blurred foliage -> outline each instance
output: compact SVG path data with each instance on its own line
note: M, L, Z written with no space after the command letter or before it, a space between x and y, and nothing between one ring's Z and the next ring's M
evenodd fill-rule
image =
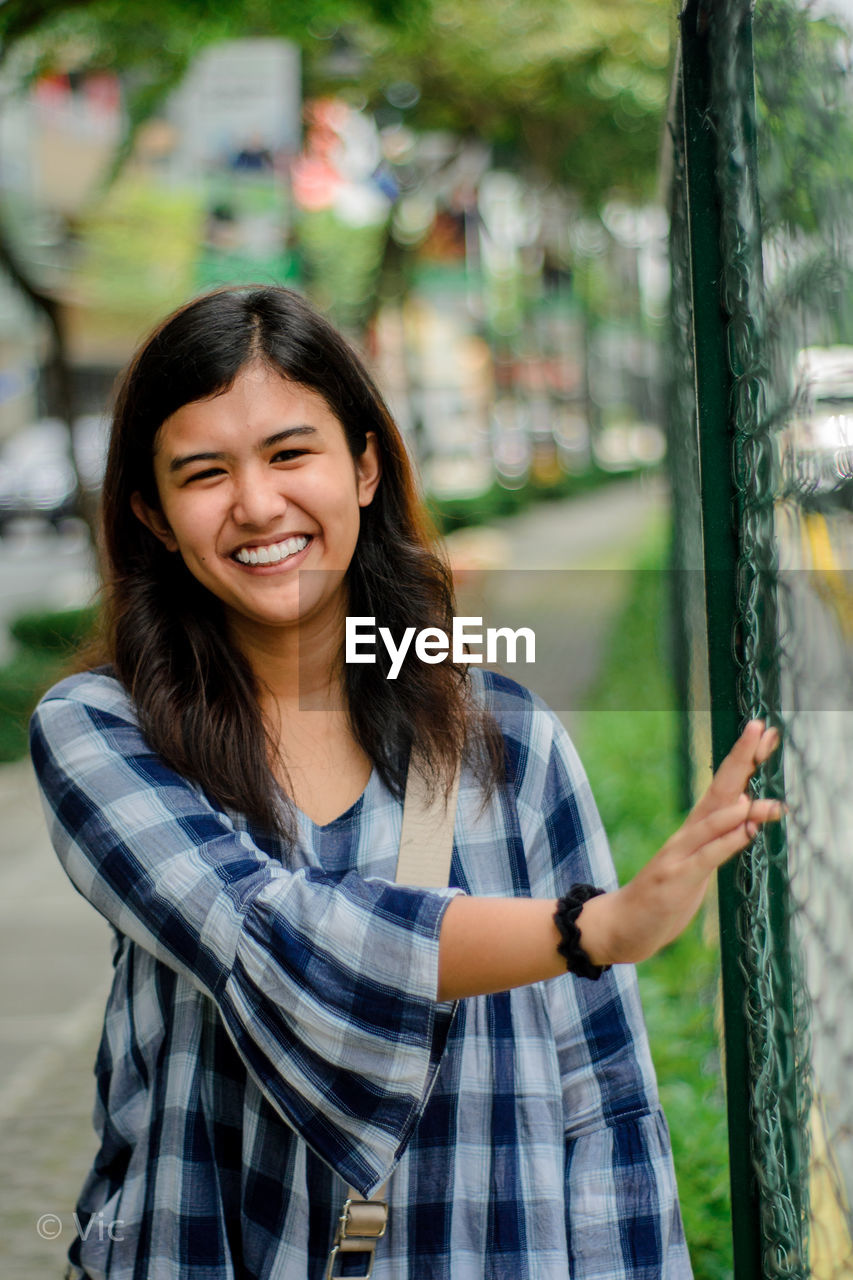
M193 291L195 267L204 219L203 201L198 190L157 187L130 174L121 177L78 223L75 229L77 242L74 265L74 295L88 309L87 325L96 325L99 311L108 327L126 323L130 343L138 341L140 330L149 326L151 317L164 314L182 302Z
M295 229L304 283L315 305L331 316L336 325L348 332L355 333L363 328L372 313L387 231L386 223L379 222L364 226L354 226L344 223L332 209L317 211L302 211L296 216Z
M92 607L58 611L33 612L22 615L12 623L11 632L20 647L9 662L0 667L0 764L20 759L27 754L29 717L42 694L64 674L74 654L90 635L96 620L96 612Z
M297 38L316 24L323 29L327 23L369 18L379 22L404 22L411 11L419 7L415 0L288 0L285 5L275 0L189 0L5 0L0 7L0 53L4 54L18 41L35 33L63 38L66 33L83 32L86 37L101 32L104 51L110 36L121 47L128 29L148 29L146 44L169 43L180 33L196 34L202 44L212 32L233 36L235 23L245 35L285 33Z
M58 657L43 650L24 649L0 668L0 764L24 758L28 750L28 719L40 697L59 677L63 663Z
M853 113L849 110L850 68L849 36L834 22L825 18L816 20L810 8L785 0L765 0L755 8L754 33L763 232L772 234L780 228L813 233L831 217L848 208L853 171Z
M591 206L612 190L646 197L653 189L670 66L670 14L658 0L587 0L582 4L566 4L561 0L539 0L534 6L523 0L425 0L408 23L379 29L368 24L338 31L364 61L357 75L357 88L390 122L397 118L414 127L444 129L494 143L500 164L521 166L567 185ZM309 72L322 79L323 61L315 46L307 48ZM393 103L403 100L412 104L397 110Z
M590 703L596 710L583 713L576 740L609 837L620 881L630 878L683 820L677 797L677 721L670 679L671 661L667 649L666 531L661 530L659 538L641 554L630 598L614 628ZM712 921L713 903L710 899L705 911L680 938L638 969L642 999L663 1106L670 1126L684 1225L696 1280L731 1280L732 1259L727 1130L719 1049L714 1023L719 970L719 950ZM655 710L635 709L637 688L643 688L643 702Z
M853 216L853 113L850 108L851 40L849 32L827 17L815 18L813 9L790 0L766 0L756 8L754 27L759 178L763 238L766 251L766 307L768 334L775 359L789 367L797 346L849 342L853 324L853 283L849 247L849 230Z
M240 36L284 36L300 44L305 54L306 90L350 93L381 113L384 122L450 130L462 136L475 135L494 145L501 163L518 163L571 187L589 205L611 191L647 196L653 188L670 61L670 19L660 0L590 0L570 6L559 0L466 0L325 0L157 0L7 0L0 8L0 55L18 46L13 67L29 77L57 65L74 70L119 70L124 76L131 130L157 109L201 47L216 40Z
M18 616L11 624L10 631L14 639L23 647L67 658L89 638L97 618L97 610L93 606L57 611L33 611Z
M80 72L117 71L122 75L128 126L126 136L117 151L114 175L129 155L137 129L159 109L182 78L192 58L206 45L232 37L279 35L301 43L311 40L311 31L332 22L373 22L380 30L383 23L405 21L410 0L289 0L284 6L276 0L6 0L0 7L0 56L25 83L57 67Z
M443 535L463 527L479 525L515 514L534 502L551 499L557 500L569 497L607 485L617 484L622 479L636 478L637 472L628 470L615 474L591 465L582 472L572 474L562 473L555 482L546 486L531 479L518 488L508 489L495 482L486 492L474 497L444 498L428 496L427 507L435 527Z
M154 0L150 4L135 0L9 0L0 9L0 55L10 70L25 84L58 67L67 71L119 71L123 78L128 131L116 155L115 173L127 157L138 126L153 115L182 78L194 53L209 40L214 40L227 32L215 0Z
M388 222L369 227L347 227L332 212L307 213L291 220L291 242L263 261L207 245L188 196L164 192L146 227L144 200L122 177L140 127L161 112L195 56L215 42L240 36L289 38L301 47L305 96L333 93L374 114L378 124L452 134L445 161L472 136L489 145L496 165L515 169L537 185L556 184L572 193L571 205L594 206L610 195L641 198L652 193L670 57L670 18L658 0L591 0L569 7L560 0L539 0L533 8L517 0L471 0L462 7L448 0L266 0L7 0L0 4L0 57L10 84L28 85L47 72L118 72L125 110L125 131L84 219L70 230L79 236L80 302L92 314L102 305L101 325L118 300L118 339L131 347L155 317L195 290L240 279L292 280L301 267L307 292L335 323L351 334L363 329L375 308L377 296L401 286L406 255L388 236ZM0 253L18 284L47 315L54 309L54 281L43 273L23 232L30 220L15 221L5 199L0 214ZM55 314L59 365L68 365L66 321L83 323L80 316ZM604 286L591 265L583 288L592 305ZM407 176L405 163L394 172L404 192L420 182L416 163ZM186 259L187 238L193 234L200 245L192 273ZM68 417L73 409L61 403L55 412ZM162 235L162 253L148 249Z

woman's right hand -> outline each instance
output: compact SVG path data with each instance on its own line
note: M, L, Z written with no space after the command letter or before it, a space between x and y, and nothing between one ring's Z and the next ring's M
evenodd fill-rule
M752 720L714 775L711 785L679 829L631 881L617 891L589 900L576 920L584 949L595 964L635 963L647 958L680 934L698 910L713 872L752 841L762 823L779 820L785 811L781 801L750 798L746 789L755 769L778 747L779 735L775 729L767 729L761 720Z

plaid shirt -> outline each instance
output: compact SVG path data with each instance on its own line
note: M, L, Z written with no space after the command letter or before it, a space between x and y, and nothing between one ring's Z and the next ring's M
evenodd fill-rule
M299 843L293 850L256 834L241 816L223 812L150 752L124 689L105 672L72 676L47 693L32 721L33 756L55 849L75 886L115 927L115 971L98 1058L95 1122L101 1146L77 1207L83 1234L71 1247L69 1276L131 1280L312 1280L322 1277L347 1182L369 1195L391 1174L389 1231L376 1250L375 1280L683 1280L691 1275L677 1202L667 1131L660 1113L633 969L616 966L596 984L569 976L456 1005L436 1002L438 939L443 912L454 893L556 897L575 881L616 884L606 841L581 765L561 724L535 697L504 677L474 672L475 686L502 726L510 763L508 784L485 806L475 781L462 772L450 889L436 893L393 885L402 811L374 772L363 794L345 814L321 827L299 813ZM90 1215L114 1229L84 1231Z

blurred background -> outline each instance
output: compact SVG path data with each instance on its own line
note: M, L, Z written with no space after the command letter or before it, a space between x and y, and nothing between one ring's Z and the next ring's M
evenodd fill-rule
M716 518L703 508L697 429L693 275L686 246L679 25L674 6L651 0L31 0L0 3L0 615L0 915L4 921L0 986L0 1248L11 1280L61 1265L80 1181L93 1156L91 1072L108 976L107 930L68 887L48 848L25 754L27 714L93 624L97 586L96 515L113 383L138 343L165 313L202 290L228 283L279 282L306 293L366 356L417 461L427 502L455 567L462 612L537 630L537 666L506 669L544 695L568 722L593 782L623 879L666 837L709 772L711 735L703 547ZM755 105L750 137L736 139L707 196L692 195L692 218L713 218L748 170L759 183L764 239L748 262L732 215L728 251L733 273L762 299L727 339L733 368L744 372L737 337L761 314L761 360L746 381L767 391L755 420L772 441L754 467L747 447L738 480L771 522L758 539L788 583L772 635L756 597L740 611L759 653L788 655L775 698L750 702L789 730L788 782L802 802L796 838L782 855L810 982L816 1065L831 1112L813 1130L797 1221L824 1205L819 1245L776 1248L794 1261L736 1275L848 1276L853 1124L842 1084L853 1050L838 1030L840 989L823 990L817 968L839 963L841 929L821 903L849 873L849 806L853 333L851 272L851 3L760 0L755 7ZM643 996L674 1145L696 1280L733 1276L726 1113L719 1043L719 947L714 903L689 935L642 969ZM715 7L687 2L698 30L718 13L716 111L752 99L743 82L725 82L724 15L745 16L751 5L722 0ZM39 1231L44 1213L58 1215L58 1233ZM804 1103L786 1125L808 1129Z
M609 476L659 465L664 451L659 349L667 296L666 217L653 200L671 57L671 23L659 3L501 4L286 3L59 3L19 6L9 0L0 18L0 339L0 531L8 547L49 532L50 590L58 603L78 603L74 574L57 576L57 560L92 522L103 455L106 405L117 372L153 322L195 292L232 281L277 281L305 291L367 355L420 464L426 491L442 530L512 513L536 497L575 493Z

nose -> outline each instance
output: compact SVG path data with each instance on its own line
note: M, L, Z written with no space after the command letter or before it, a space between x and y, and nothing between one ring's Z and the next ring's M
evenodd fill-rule
M238 525L261 529L267 527L286 512L288 504L282 481L282 475L265 468L250 468L235 476L232 511L233 518Z

